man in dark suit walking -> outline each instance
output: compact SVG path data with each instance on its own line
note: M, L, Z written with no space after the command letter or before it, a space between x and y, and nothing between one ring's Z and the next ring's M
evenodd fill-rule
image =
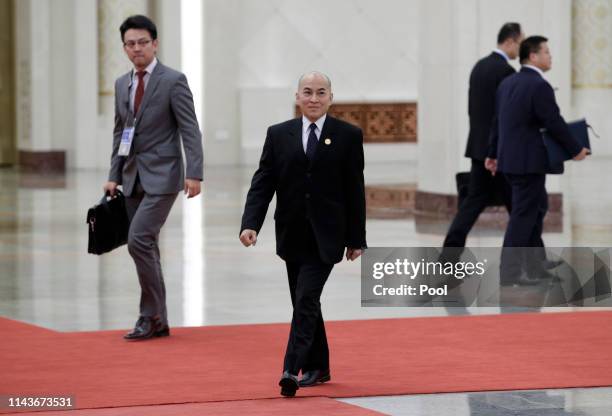
M128 250L135 263L141 289L139 317L133 330L124 336L125 340L135 341L170 335L167 315L165 286L161 266L158 238L161 229L179 192L183 189L189 198L199 195L203 171L203 155L200 131L194 109L193 98L184 74L163 65L156 57L158 43L156 26L147 16L135 15L126 19L120 27L121 37L126 54L135 68L117 79L115 85L115 123L110 172L104 188L110 195L114 194L118 185L122 185L126 200L126 207L130 223L128 238ZM187 163L184 167L181 149L181 142Z
M327 76L317 71L301 76L295 101L304 116L269 127L258 168L253 177L246 201L241 227L240 240L247 247L254 244L264 221L269 204L275 192L277 201L275 215L277 254L285 261L293 310L290 333L285 356L283 374L279 383L282 396L294 396L298 387L307 387L330 380L329 353L323 318L321 312L320 297L325 283L334 265L342 260L345 248L347 260L356 260L366 247L363 139L362 131L357 127L329 116L327 112L332 102L331 82ZM301 370L303 379L296 378Z
M546 37L532 35L521 43L519 55L522 66L521 71L505 79L499 86L496 97L496 116L491 134L491 143L485 166L493 173L502 172L512 188L512 209L504 240L504 247L520 248L541 246L542 238L543 220L548 207L548 197L545 186L545 175L551 169L540 129L545 128L553 139L557 140L577 160L584 160L589 150L583 147L573 138L556 102L553 89L542 75L551 68L552 61ZM506 250L502 257L501 284L537 284L540 279L523 275L521 271L541 271L539 250L533 249Z
M486 206L492 195L501 192L504 196L504 202L508 211L511 211L511 199L509 186L502 176L493 176L484 168L484 161L487 155L491 127L494 115L495 93L502 80L516 72L508 61L514 59L518 56L519 46L523 36L520 23L505 23L499 31L497 39L498 47L489 55L478 61L472 70L469 82L469 101L468 106L470 127L465 157L471 158L470 179L467 196L462 202L445 238L444 247L464 247L469 232Z

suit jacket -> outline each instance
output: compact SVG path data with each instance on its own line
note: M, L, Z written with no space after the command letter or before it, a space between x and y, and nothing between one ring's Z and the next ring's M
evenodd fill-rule
M494 116L496 91L502 80L516 72L503 56L493 51L490 55L479 60L472 70L469 82L469 99L468 106L470 127L465 156L480 161L484 161L487 155L491 128Z
M302 140L302 119L298 118L269 127L258 168L254 175L247 197L240 230L251 229L260 232L270 201L276 192L276 209L275 213L277 254L285 259L291 247L296 247L295 241L304 237L294 225L306 222L310 223L319 251L319 256L325 262L331 264L341 261L345 247L366 248L363 137L362 132L359 128L327 115L313 159L309 162L304 152Z
M573 137L566 123L561 115L555 99L553 88L539 73L532 69L523 67L521 71L505 79L499 86L496 98L496 116L491 134L491 145L489 151L489 157L497 159L497 169L502 172L513 174L542 174L554 172L549 164L547 153L540 130L545 127L551 136L567 149L571 155L576 155L581 151L582 147ZM561 173L558 169L555 173Z
M186 174L188 178L203 180L203 156L201 135L194 109L193 98L184 74L165 66L158 62L150 76L136 119L134 139L128 156L117 156L122 132L131 113L129 102L129 95L132 79L132 70L115 81L115 126L109 180L123 185L123 192L127 197L132 194L137 174L145 192L152 194L163 194L176 193L184 188L184 169L181 148L181 138L183 144L186 161Z

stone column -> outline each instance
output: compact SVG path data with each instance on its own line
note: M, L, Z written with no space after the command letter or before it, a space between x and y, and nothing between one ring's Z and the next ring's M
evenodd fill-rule
M74 53L74 62L72 66L74 73L73 81L74 87L74 135L74 159L69 161L69 166L79 169L96 169L97 126L98 118L98 64L97 59L98 55L97 48L97 0L72 0L74 4L73 8L74 18L74 33L79 35L73 37Z
M157 26L159 42L158 49L158 59L168 66L177 69L181 70L181 43L182 39L181 34L181 19L182 1L170 0L154 0L152 10L153 8L152 16Z
M95 0L57 0L51 3L45 0L23 0L15 3L15 49L17 144L19 155L19 163L24 170L44 173L64 171L66 167L92 167L86 156L93 153L88 141L95 142L96 103L95 24Z
M0 0L0 45L3 45L0 49L0 165L12 164L16 163L15 118L15 91L14 38L14 23L13 2L9 0Z
M15 3L16 11L16 43L17 123L17 145L19 156L19 164L27 169L36 170L36 167L47 170L62 172L65 168L65 151L53 149L52 138L52 108L51 85L49 78L51 71L51 4L44 0L26 0Z
M603 138L612 137L612 120L610 116L610 108L612 104L612 0L574 0L572 10L572 86L573 112L576 117L586 117L589 123L593 125L599 135ZM595 158L603 156L612 156L612 142L608 140L598 140L591 135L591 142Z
M612 118L610 117L612 105L612 0L574 0L572 8L572 101L574 118L585 118L601 138L590 135L592 154L583 162L571 164L571 180L569 184L577 196L571 202L575 244L607 244L612 234L612 219L609 214L612 200L608 198L610 187L608 177L612 160Z
M114 82L116 78L131 69L131 65L123 50L119 29L120 25L128 16L136 14L148 14L148 0L98 0L98 83L100 102L100 114L114 113L113 99L114 95Z

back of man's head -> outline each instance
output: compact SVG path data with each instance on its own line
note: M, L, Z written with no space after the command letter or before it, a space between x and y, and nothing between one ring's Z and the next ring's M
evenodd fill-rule
M529 60L530 54L539 52L542 44L548 41L546 37L535 35L527 38L521 43L519 53L519 57L521 64L525 63Z
M520 39L522 32L520 24L515 22L506 22L501 28L498 34L497 39L497 44L499 45L503 44L506 40L511 39L516 40Z
M121 40L123 41L125 33L130 29L143 29L148 31L150 35L152 40L157 40L157 29L155 23L151 19L146 16L142 15L132 15L123 22L120 27Z

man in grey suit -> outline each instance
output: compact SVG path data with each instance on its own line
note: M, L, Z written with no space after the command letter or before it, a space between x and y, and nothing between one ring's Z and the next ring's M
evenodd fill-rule
M185 75L161 64L156 57L158 43L156 26L148 17L136 14L126 19L120 27L121 36L126 54L134 66L133 70L117 79L115 85L115 122L110 173L104 188L110 195L114 195L119 184L123 186L130 225L128 237L128 250L135 263L141 288L140 315L133 330L123 337L128 340L142 340L169 335L164 283L160 260L158 241L159 233L179 192L183 189L189 198L199 195L203 172L202 140L194 108L193 99ZM181 139L183 144L186 161L185 170L181 151Z

